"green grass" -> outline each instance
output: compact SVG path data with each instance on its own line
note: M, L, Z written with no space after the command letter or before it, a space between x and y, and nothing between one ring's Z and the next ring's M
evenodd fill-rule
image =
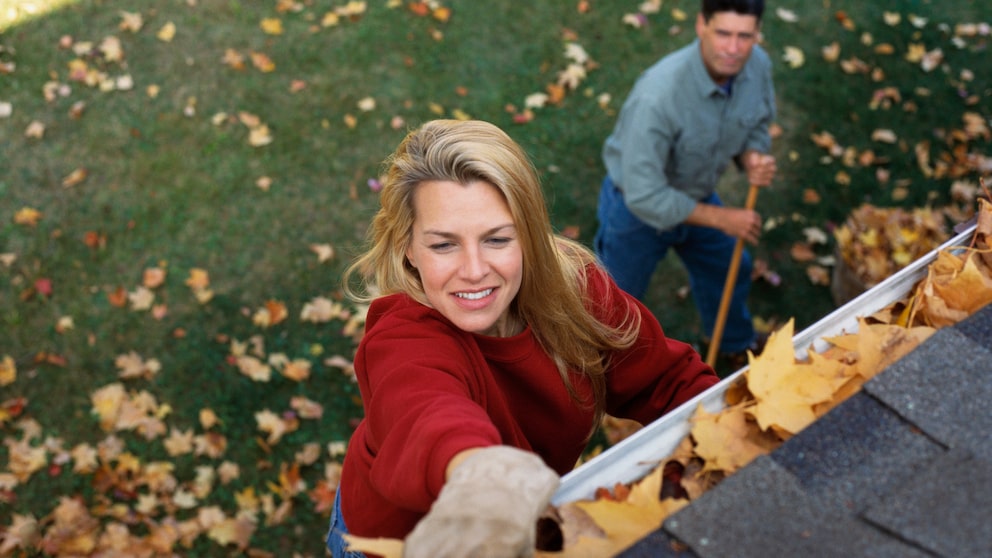
M298 319L303 304L317 296L340 297L340 271L359 250L377 198L366 184L411 125L460 111L502 126L529 151L544 181L555 227L579 227L581 241L590 243L596 227L595 205L603 170L598 151L639 71L692 38L692 21L674 21L673 7L694 15L697 2L669 1L638 30L620 21L639 1L599 0L583 15L572 2L447 2L454 15L445 23L373 0L362 17L323 29L320 18L342 2L304 0L299 11L276 12L277 3L224 0L126 2L79 0L27 18L8 18L13 3L0 1L0 63L14 63L14 72L0 75L0 102L12 103L12 115L0 119L0 253L17 256L11 265L0 264L0 355L16 362L17 381L0 389L0 401L27 398L26 413L67 448L104 439L91 410L90 393L118 379L114 357L132 351L161 362L163 370L151 380L127 380L129 390L147 390L172 407L168 426L198 429L197 414L202 407L216 410L230 444L224 458L240 463L243 477L201 502L234 513L233 493L252 486L261 494L303 443L346 440L361 410L355 385L324 358L353 355L354 339L343 334L344 320L315 324ZM929 139L934 161L963 145L967 152L988 153L988 137L946 141L968 110L989 120L992 85L985 69L989 36L968 38L960 49L949 41L955 23L990 21L992 10L984 1L890 2L889 10L903 14L898 26L885 25L881 9L865 2L803 3L792 7L800 21L785 23L769 8L764 27L765 46L774 60L782 136L774 144L781 176L757 201L760 213L779 224L750 249L783 277L781 287L756 282L750 303L755 316L779 323L794 317L798 332L835 308L828 287L812 284L788 252L807 226L830 230L858 205L945 206L953 177L926 178L919 172L912 146ZM13 513L45 517L59 496L93 495L92 478L65 470L55 476L43 469L3 496L0 526L10 525ZM258 527L250 546L278 555L321 555L326 520L301 492L285 525ZM646 301L672 337L695 341L701 333L692 301L675 295L688 280L672 255L659 268ZM229 364L230 342L258 335L266 351L312 361L313 377L300 384L275 375L270 383L252 382ZM62 36L97 44L110 34L121 39L123 62L87 61L110 76L131 75L133 90L106 92L68 80L72 51L58 46ZM566 30L599 65L559 105L536 109L534 121L516 125L506 105L522 109L526 95L543 90L565 66ZM266 453L258 444L254 413L267 408L281 413L295 394L323 403L323 419L306 421ZM164 266L168 279L154 293L169 309L164 319L109 304L107 293L139 286L144 268ZM893 180L880 186L874 168L845 167L811 143L809 135L829 130L841 144L885 156ZM845 73L820 57L820 47L840 42L842 60L854 56L884 70L884 80ZM235 70L221 62L226 50L265 52L276 64L276 71ZM945 65L929 73L902 58L910 42L944 50ZM237 116L242 111L257 115L273 132L272 144L254 148ZM868 108L874 90L894 85L918 110ZM270 328L255 326L250 317L270 299L286 303L289 319ZM169 459L160 444L126 432L118 434L143 461ZM184 282L193 268L208 270L215 298L199 304ZM720 186L726 202L741 205L746 184L732 171ZM175 460L179 483L191 482L193 467L221 461L183 455ZM119 28L120 12L140 10L146 24L137 34ZM786 45L803 49L807 63L793 70L781 59ZM15 224L13 215L26 206L44 213L36 226ZM68 85L72 93L47 102L41 93L49 80ZM222 556L230 552L201 536L191 553ZM891 128L903 142L902 146L870 141L875 128ZM310 489L322 477L326 454L302 473ZM259 28L262 18L281 18L285 33L268 36ZM308 247L332 243L338 256L322 264ZM66 188L61 182L77 167L89 170L85 182ZM876 55L862 38L895 46L894 55ZM24 132L35 119L46 125L43 139L27 138ZM88 231L106 236L106 247L90 248L83 241ZM51 279L51 297L31 292L36 279ZM170 43L155 36L170 20L178 30ZM21 438L14 421L3 422L4 439ZM844 31L834 15L845 11L857 28ZM58 334L56 325L61 317L71 316L76 327ZM806 188L820 193L820 204L803 203ZM357 102L371 95L377 108L363 113ZM905 199L892 199L896 182L908 184ZM929 18L921 29L908 23L909 13ZM834 182L840 169L853 177L849 187ZM68 116L75 102L86 103L81 119ZM268 192L254 185L262 175L273 179ZM65 365L48 364L39 354L64 357ZM7 443L0 448L0 465L11 460ZM977 182L980 174L971 168L959 178ZM596 100L604 92L612 97L605 111ZM291 80L304 80L306 89L290 92ZM210 119L223 111L230 117L217 126ZM161 88L156 98L145 93L150 84ZM196 114L183 114L192 97Z

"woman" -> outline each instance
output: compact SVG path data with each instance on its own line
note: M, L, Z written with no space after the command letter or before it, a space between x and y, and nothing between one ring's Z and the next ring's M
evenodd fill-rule
M381 194L381 208L371 224L369 250L345 272L346 289L356 275L364 281L363 293L347 290L357 300L371 301L364 337L354 359L366 416L350 438L327 546L342 557L344 532L367 537L406 538L406 556L471 555L475 551L491 557L532 554L535 523L557 487L559 476L573 468L604 413L648 423L716 383L718 378L689 345L666 338L655 318L643 305L617 288L586 247L553 233L536 172L521 147L497 127L481 121L431 121L406 136L390 159Z

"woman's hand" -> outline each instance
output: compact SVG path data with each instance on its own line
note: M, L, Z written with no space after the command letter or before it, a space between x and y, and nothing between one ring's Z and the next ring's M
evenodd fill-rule
M405 539L403 558L437 558L470 556L529 557L534 554L537 520L545 510L560 481L559 475L544 464L536 454L507 446L494 446L475 450L452 468L451 474L429 512Z

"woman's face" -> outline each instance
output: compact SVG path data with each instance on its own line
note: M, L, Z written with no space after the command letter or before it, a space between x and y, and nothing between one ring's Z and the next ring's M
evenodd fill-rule
M413 199L415 215L411 242L405 255L419 273L429 304L462 330L487 335L504 337L518 333L509 319L509 308L520 289L523 263L521 250L514 221L502 194L491 184L479 180L466 184L449 181L428 181L417 185Z

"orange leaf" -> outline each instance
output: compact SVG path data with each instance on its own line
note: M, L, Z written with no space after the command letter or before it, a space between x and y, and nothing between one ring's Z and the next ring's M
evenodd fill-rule
M326 480L320 479L312 490L307 493L314 505L314 511L321 514L329 512L333 507L334 500L337 492L337 488L331 486Z
M430 8L426 2L411 2L407 5L410 11L419 16L427 16L430 12Z

